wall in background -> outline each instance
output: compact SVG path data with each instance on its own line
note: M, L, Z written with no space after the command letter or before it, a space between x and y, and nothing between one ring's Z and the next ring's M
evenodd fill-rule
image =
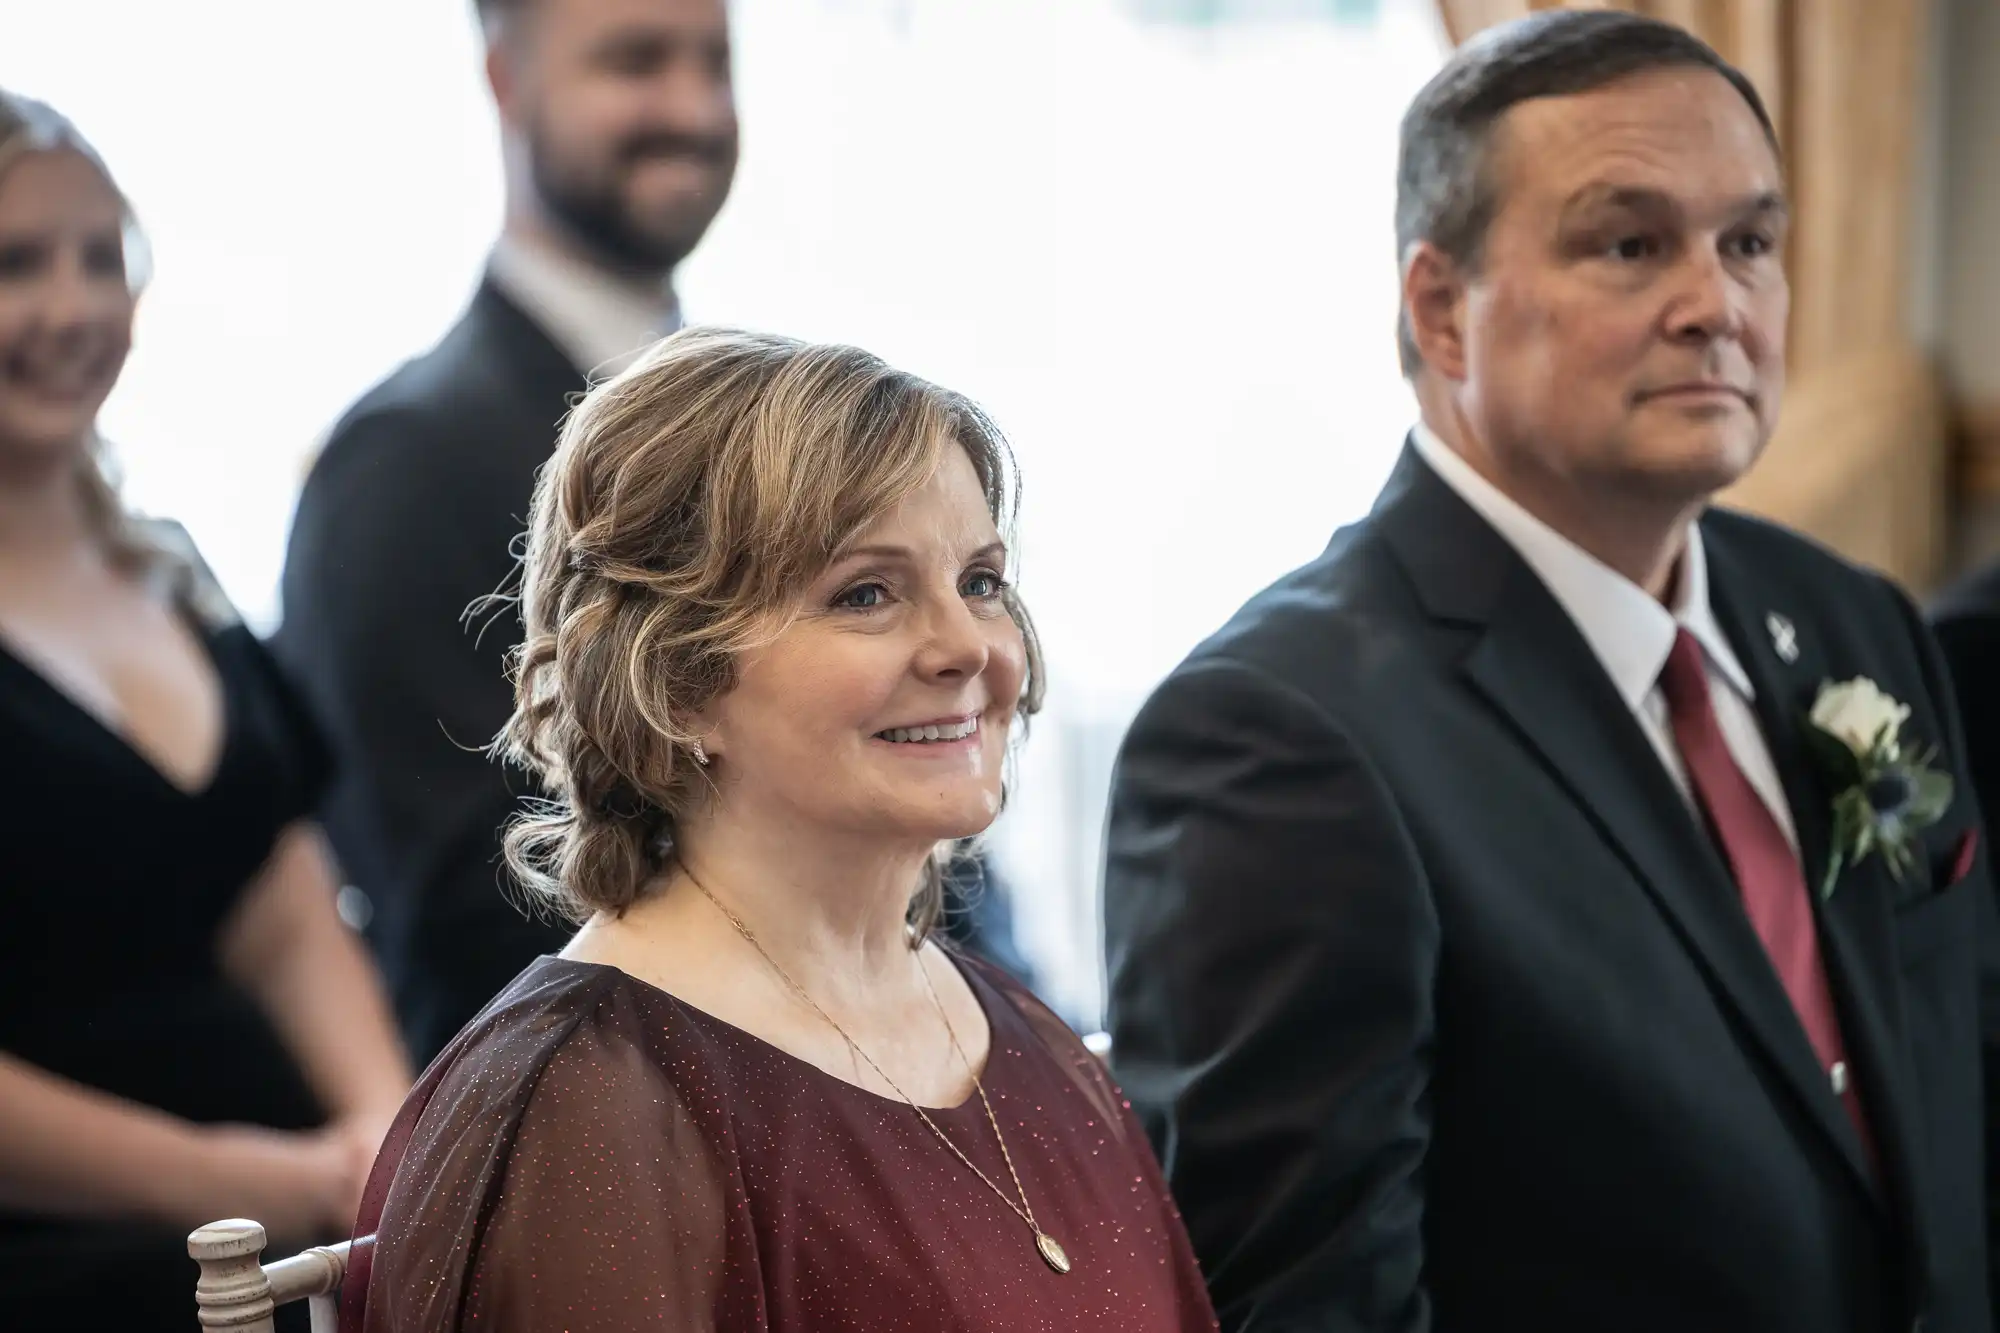
M1944 297L1941 324L1943 360L1955 387L1973 401L2000 402L2000 7L1991 0L1948 0L1947 56L1945 78L1945 169L1942 182Z
M1938 269L1941 279L1938 327L1940 361L1961 409L1967 465L1962 477L1967 519L1962 559L2000 557L2000 5L1991 0L1945 0L1948 30L1944 57L1943 168L1938 196L1942 213Z

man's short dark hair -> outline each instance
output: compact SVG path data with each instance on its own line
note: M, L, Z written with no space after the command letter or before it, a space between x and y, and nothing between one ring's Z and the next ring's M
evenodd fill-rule
M1657 69L1694 67L1711 70L1728 81L1746 99L1776 150L1777 130L1752 82L1703 41L1678 26L1643 16L1612 10L1546 11L1485 31L1461 46L1411 103L1402 120L1399 141L1395 227L1399 267L1418 242L1429 242L1467 270L1477 269L1485 237L1500 203L1490 167L1492 129L1509 109L1530 99L1588 93L1628 76ZM1405 376L1412 376L1423 362L1405 311L1398 319L1399 354Z

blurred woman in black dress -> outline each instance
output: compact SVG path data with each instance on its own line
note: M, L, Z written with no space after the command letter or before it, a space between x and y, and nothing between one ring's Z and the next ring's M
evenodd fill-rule
M308 817L327 774L321 742L260 644L236 619L177 529L130 519L101 472L94 420L127 358L140 264L130 213L103 165L65 120L45 106L0 92L0 757L0 1251L0 1305L10 1326L91 1327L91 1311L123 1329L194 1328L194 1267L185 1255L185 1233L206 1221L243 1214L264 1221L278 1244L340 1234L352 1218L366 1166L410 1079L375 973L335 910L331 867Z

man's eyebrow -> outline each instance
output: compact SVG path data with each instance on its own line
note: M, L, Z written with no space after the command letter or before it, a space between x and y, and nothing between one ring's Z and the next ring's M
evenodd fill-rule
M1570 196L1563 208L1564 217L1595 209L1619 209L1642 214L1660 214L1680 211L1680 205L1666 192L1657 188L1597 182L1585 186ZM1733 211L1743 216L1789 216L1789 205L1782 191L1773 189L1760 191L1741 197Z

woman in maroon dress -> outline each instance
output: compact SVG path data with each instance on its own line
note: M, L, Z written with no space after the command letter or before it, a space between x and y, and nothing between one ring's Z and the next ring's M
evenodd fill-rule
M440 1055L400 1117L372 1178L359 1229L378 1235L350 1269L342 1319L349 1330L623 1331L1212 1330L1215 1322L1181 1225L1135 1119L1096 1061L1050 1011L998 973L946 954L933 939L943 847L985 829L999 809L1009 735L1040 698L1033 634L1005 576L1009 486L1003 443L971 403L854 350L734 333L687 331L591 394L573 414L534 501L523 608L528 627L507 750L541 777L552 801L510 834L509 861L530 889L583 924L568 949L533 964Z

